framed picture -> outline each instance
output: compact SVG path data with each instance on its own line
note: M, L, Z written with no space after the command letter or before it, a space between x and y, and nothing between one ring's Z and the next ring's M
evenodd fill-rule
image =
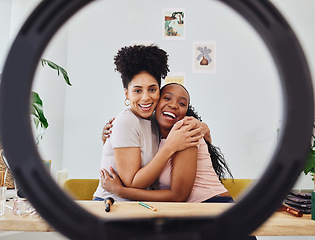
M186 77L186 73L180 73L170 72L172 73L168 73L168 75L165 79L164 85L171 83L176 83L180 84L184 86L185 79Z
M193 44L193 72L196 73L215 73L216 71L216 42L214 41L194 41Z
M182 8L175 9L165 8L163 10L163 39L168 40L184 40L185 38L185 18L186 10Z

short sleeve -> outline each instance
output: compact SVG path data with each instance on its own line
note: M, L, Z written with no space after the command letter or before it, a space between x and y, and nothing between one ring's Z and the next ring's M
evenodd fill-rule
M113 148L134 147L141 147L141 146L140 123L138 118L130 111L124 111L117 116L113 122L112 133L109 139Z

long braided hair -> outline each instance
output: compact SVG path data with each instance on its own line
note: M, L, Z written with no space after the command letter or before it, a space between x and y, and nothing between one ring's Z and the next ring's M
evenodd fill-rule
M223 178L232 178L233 180L233 176L224 157L224 156L219 148L213 145L209 142L206 139L205 141L208 147L209 154L210 154L213 167L221 183ZM201 117L198 115L194 108L194 107L189 104L186 116L191 116L199 120L200 121L202 121Z

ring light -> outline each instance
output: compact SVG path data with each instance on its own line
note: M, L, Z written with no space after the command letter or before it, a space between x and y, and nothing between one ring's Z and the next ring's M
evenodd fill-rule
M128 219L110 220L98 218L77 205L61 190L53 179L49 176L40 160L39 154L35 146L29 119L29 107L31 87L35 71L41 55L52 36L68 19L92 0L43 0L31 15L22 28L15 40L7 58L3 72L0 90L1 137L6 155L19 187L39 213L56 229L71 239L208 239L208 235L213 239L241 239L252 232L269 217L280 204L295 182L305 162L308 153L312 130L313 116L313 94L310 73L302 50L291 28L282 16L268 0L221 0L240 14L251 23L263 39L268 47L277 66L280 76L283 90L284 108L284 119L279 142L271 161L261 178L246 196L224 213L216 217L157 218L133 220ZM18 72L15 66L19 66Z

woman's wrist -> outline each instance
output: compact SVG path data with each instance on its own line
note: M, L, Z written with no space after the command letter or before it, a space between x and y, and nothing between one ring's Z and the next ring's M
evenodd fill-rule
M119 196L121 198L127 198L126 196L126 192L127 188L123 186L120 186L116 188L115 191L115 195Z
M173 145L168 143L167 140L166 140L163 146L159 151L161 152L159 153L163 152L163 155L166 156L167 156L167 160L178 150L174 149Z

